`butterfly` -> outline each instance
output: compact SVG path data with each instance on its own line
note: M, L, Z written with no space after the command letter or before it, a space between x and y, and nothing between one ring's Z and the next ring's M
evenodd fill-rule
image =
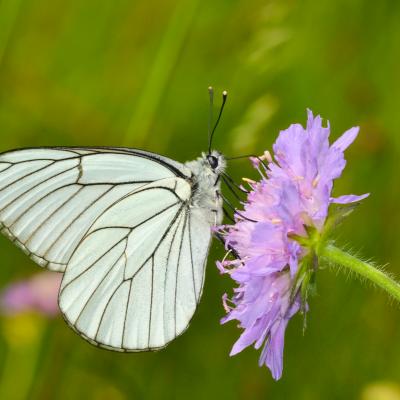
M222 199L220 195L220 177L225 168L225 157L216 151L211 151L211 139L219 118L210 137L209 151L197 159L183 164L163 156L142 150L116 147L76 147L30 148L10 151L0 154L0 230L39 265L52 271L62 272L63 276L59 294L59 306L65 320L77 333L92 344L116 351L130 352L161 349L186 330L199 302L202 292L206 265L213 227L222 222ZM225 91L219 117L227 96Z

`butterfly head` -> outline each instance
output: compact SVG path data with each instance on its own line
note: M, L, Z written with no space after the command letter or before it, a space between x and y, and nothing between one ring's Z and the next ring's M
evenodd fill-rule
M225 170L226 166L226 162L224 157L222 154L215 150L214 150L207 154L203 154L203 156L204 164L208 166L215 174L219 175Z
M226 163L225 158L222 154L215 150L206 153L202 153L201 157L191 161L184 163L190 169L192 173L195 178L196 183L201 186L204 185L208 187L214 187L219 180L219 176L223 173L226 167Z

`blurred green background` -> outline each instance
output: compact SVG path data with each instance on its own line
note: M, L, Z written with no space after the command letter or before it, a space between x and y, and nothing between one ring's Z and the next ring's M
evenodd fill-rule
M294 122L305 123L307 106L331 121L333 138L353 125L361 125L361 135L347 153L348 168L335 189L337 194L372 192L371 197L348 219L338 235L338 242L387 267L394 276L400 276L399 214L400 106L400 1L325 0L162 0L69 0L0 0L0 150L31 146L56 145L123 145L148 149L182 161L195 158L206 148L208 107L207 86L213 84L218 94L224 89L230 90L226 111L213 146L230 156L269 149L278 132ZM232 281L218 273L213 262L224 254L221 244L214 242L202 301L189 330L160 353L118 354L92 347L72 332L59 317L50 320L36 314L0 318L0 399L8 399L278 399L335 399L400 400L400 308L378 290L335 271L321 270L318 275L318 295L311 300L307 331L302 335L302 318L294 318L287 330L283 380L274 383L268 370L257 366L259 353L250 348L231 359L228 352L239 333L234 322L220 327L219 320L224 314L220 299L223 293L232 289ZM39 271L38 267L2 236L0 287ZM246 160L232 162L228 170L237 181L243 176L256 177Z

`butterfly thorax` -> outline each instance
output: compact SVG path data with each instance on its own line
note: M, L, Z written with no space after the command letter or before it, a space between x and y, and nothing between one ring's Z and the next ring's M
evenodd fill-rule
M220 175L224 172L226 165L224 157L216 151L213 151L209 154L202 153L202 156L192 161L186 162L185 164L192 172L193 191L191 205L193 207L209 209L214 211L215 219L215 224L219 224L222 220L222 201L218 193L220 190Z

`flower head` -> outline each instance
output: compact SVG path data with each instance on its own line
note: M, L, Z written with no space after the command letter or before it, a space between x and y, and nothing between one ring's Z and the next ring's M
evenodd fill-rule
M54 316L59 312L57 301L62 275L58 273L46 271L35 275L31 278L14 283L3 289L0 295L0 305L1 309L4 314L16 314L28 311L35 311L45 315Z
M316 117L309 111L306 129L298 124L291 125L287 130L281 131L278 138L273 146L274 158L267 152L261 157L252 159L253 165L262 174L259 182L250 181L250 189L243 210L235 216L235 224L222 226L218 228L224 237L226 246L235 256L233 260L227 259L217 263L221 272L229 274L239 286L235 290L233 297L229 302L224 294L224 306L228 314L222 319L222 323L235 319L239 321L243 332L232 348L231 355L236 354L252 344L257 349L264 345L260 358L260 365L266 364L270 369L275 380L282 376L284 335L287 324L291 317L301 310L307 311L306 298L300 289L302 283L314 271L315 265L312 250L293 237L308 238L310 228L318 234L322 232L330 204L335 203L345 204L361 200L368 195L358 196L350 195L337 198L332 197L333 180L340 176L345 166L344 151L357 136L358 128L351 128L330 146L328 139L330 131L329 126L323 128L321 117Z

